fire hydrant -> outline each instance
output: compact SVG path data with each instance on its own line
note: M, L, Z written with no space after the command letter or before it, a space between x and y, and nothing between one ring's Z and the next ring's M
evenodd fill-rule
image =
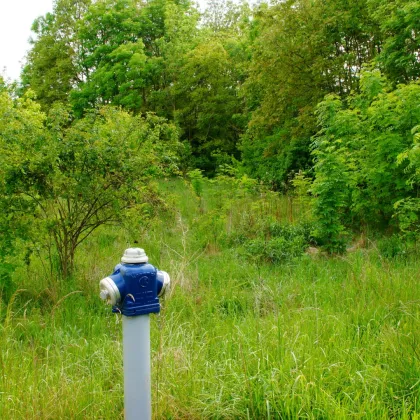
M149 314L161 312L159 298L163 296L170 286L170 278L167 272L158 270L152 265L148 263L148 258L143 249L139 248L130 248L125 250L121 263L116 266L112 274L100 281L100 297L112 305L112 311L123 315L123 344L124 366L124 393L125 415L126 420L151 420L151 392L150 369L150 323Z

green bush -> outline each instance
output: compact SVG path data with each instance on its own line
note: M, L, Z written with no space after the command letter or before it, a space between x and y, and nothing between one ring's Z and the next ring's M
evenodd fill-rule
M202 173L202 170L198 169L195 169L187 173L190 180L191 186L196 196L199 198L202 196L203 191L203 187L205 178Z
M298 224L282 223L277 222L273 222L268 225L267 231L270 235L274 237L284 237L285 239L290 241L297 237L303 237L305 243L310 243L314 244L315 238L311 235L314 227L313 223L307 222L302 222Z
M401 232L410 234L412 238L417 235L419 208L417 198L420 189L417 126L420 122L420 84L415 82L407 85L401 85L391 92L387 83L378 71L364 71L361 76L361 93L352 97L346 102L333 95L329 95L317 107L318 122L320 129L313 142L313 154L315 161L315 180L312 187L314 198L314 213L318 224L315 235L328 252L339 252L345 250L347 235L350 231L370 227L376 230L385 231L396 228L396 221Z
M406 245L399 235L395 234L387 237L383 237L377 241L377 247L379 252L382 257L389 258L391 259L397 257L401 257L407 254L407 247Z
M313 240L311 234L312 226L308 223L292 225L293 224L283 224L276 222L272 222L267 226L263 232L263 236L243 241L242 250L242 254L246 257L251 259L257 262L284 263L297 257L301 256Z

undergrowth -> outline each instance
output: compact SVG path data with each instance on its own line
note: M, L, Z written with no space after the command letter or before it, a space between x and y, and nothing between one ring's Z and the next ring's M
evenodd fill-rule
M304 250L314 244L312 236L313 223L298 200L277 195L245 181L211 183L200 179L200 188L190 188L180 181L161 182L160 188L170 204L149 227L133 226L128 229L102 228L84 244L78 254L75 275L65 283L45 269L41 259L31 256L29 264L22 263L12 276L13 290L2 300L0 336L0 419L123 418L121 319L102 304L98 296L98 281L110 273L127 246L144 247L151 262L171 274L172 287L159 315L152 317L152 391L154 419L183 419L358 419L420 419L420 312L419 261L417 253L399 251L396 239L368 242L369 248L340 256L308 255Z

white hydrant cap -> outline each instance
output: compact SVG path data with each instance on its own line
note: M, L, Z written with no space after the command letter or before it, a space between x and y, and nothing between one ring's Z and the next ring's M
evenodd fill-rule
M134 264L139 263L144 263L148 262L148 258L144 250L145 249L137 248L129 248L127 249L126 249L122 258L121 257L121 262L124 263L130 263Z

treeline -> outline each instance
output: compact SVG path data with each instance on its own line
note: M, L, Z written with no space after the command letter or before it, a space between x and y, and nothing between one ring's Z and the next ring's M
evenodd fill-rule
M148 185L146 180L163 174L185 173L197 167L208 176L216 176L220 168L233 168L230 173L245 173L276 190L287 190L294 185L306 185L313 202L316 225L313 233L317 243L334 252L344 249L348 232L371 229L400 233L415 241L419 230L420 201L418 197L420 169L419 141L420 111L420 3L415 0L289 0L255 6L212 0L203 14L189 0L55 0L53 12L37 19L31 28L35 34L19 86L1 87L0 133L3 162L0 172L4 214L2 230L15 232L2 238L10 251L16 235L23 239L42 222L48 250L55 249L63 272L71 271L75 249L83 238L103 222L114 221L116 215L140 205L144 212L157 199L150 189L139 198L127 193ZM30 222L32 213L37 223Z
M310 144L318 128L315 110L326 94L336 94L345 101L349 95L360 92L361 69L374 67L380 70L392 87L417 80L420 72L418 32L420 28L418 2L412 0L298 1L283 1L270 5L264 4L252 8L246 3L236 4L222 0L212 0L202 16L191 1L155 0L144 1L130 0L57 0L52 13L38 19L33 23L34 39L22 76L23 89L32 89L46 113L55 102L69 103L76 117L81 117L88 110L104 104L111 104L137 114L151 111L176 123L181 131L181 139L190 149L190 165L213 175L221 163L230 163L232 157L241 158L248 173L280 189L293 171L312 168Z
M69 103L75 116L79 119L90 109L107 104L118 106L136 115L151 112L175 122L181 130L181 137L187 148L183 161L186 167L198 167L213 175L220 161L239 156L238 143L246 125L244 118L244 99L240 97L239 90L245 79L245 64L248 59L248 37L251 19L250 9L246 6L228 6L215 2L203 17L191 2L166 0L139 1L135 0L107 0L103 1L79 0L56 0L53 13L36 20L32 28L36 36L22 75L23 89L33 89L43 110L47 112L55 102Z

